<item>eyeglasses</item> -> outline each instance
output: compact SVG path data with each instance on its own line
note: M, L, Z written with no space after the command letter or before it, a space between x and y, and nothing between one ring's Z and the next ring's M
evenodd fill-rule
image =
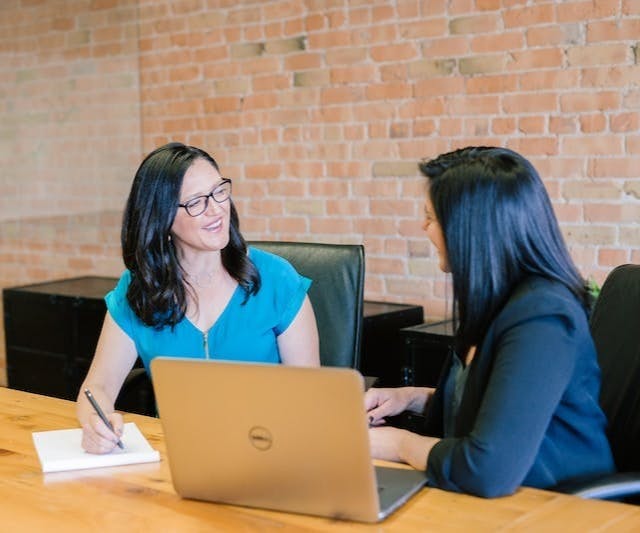
M210 198L219 203L225 202L231 196L232 184L231 179L223 179L221 183L217 186L208 194L195 197L183 204L178 204L178 206L184 208L189 216L196 217L205 212L208 207L209 201Z

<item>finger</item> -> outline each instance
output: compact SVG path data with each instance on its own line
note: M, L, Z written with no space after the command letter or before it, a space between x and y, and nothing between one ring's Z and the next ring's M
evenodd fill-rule
M108 417L113 427L115 434L119 437L123 436L124 428L124 423L122 415L118 413L114 412Z
M115 445L112 441L101 437L91 430L87 431L86 428L83 432L83 436L81 445L84 450L89 453L99 454L103 454L111 452L114 449Z
M384 419L385 415L384 409L377 407L367 412L369 423L372 427L384 423Z
M107 440L115 444L119 440L119 436L106 425L98 415L93 415L90 419L90 424L91 428L96 435L102 439ZM109 421L113 424L112 420Z
M377 406L379 402L377 394L371 389L365 393L364 397L365 411L369 411Z

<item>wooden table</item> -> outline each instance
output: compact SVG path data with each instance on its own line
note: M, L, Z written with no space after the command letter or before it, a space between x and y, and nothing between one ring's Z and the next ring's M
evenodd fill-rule
M383 523L372 525L336 521L314 517L200 502L181 499L173 489L165 451L162 429L158 419L126 414L125 421L135 421L153 447L160 451L163 460L159 463L50 474L42 474L30 433L37 431L76 427L75 406L72 402L8 389L0 388L0 528L4 531L162 531L324 531L446 531L475 532L509 530L580 532L589 531L640 531L640 507L609 502L584 500L574 497L533 489L521 489L513 496L489 500L426 488Z

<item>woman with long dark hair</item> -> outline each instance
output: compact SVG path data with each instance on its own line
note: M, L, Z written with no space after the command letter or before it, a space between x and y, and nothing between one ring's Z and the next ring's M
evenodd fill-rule
M441 270L451 273L456 331L451 351L436 389L416 387L369 390L364 398L372 427L370 434L374 457L405 462L425 471L429 485L489 497L511 494L521 484L545 489L570 479L613 471L614 465L605 432L606 420L599 406L600 373L588 324L589 292L567 250L542 181L530 162L515 152L504 148L468 147L420 163L420 170L428 179L424 229L438 253ZM385 418L406 410L423 411L427 420L421 434L383 425Z
M159 355L319 366L319 345L315 319L307 294L311 281L301 276L283 258L247 246L240 232L238 215L231 197L231 180L223 178L214 159L203 150L179 143L170 143L155 150L144 159L136 173L125 209L121 235L123 259L126 269L115 288L105 298L108 310L91 367L81 389L89 388L113 426L113 432L100 420L83 394L78 396L78 416L83 428L83 446L88 452L105 453L112 450L122 430L122 417L114 411L114 403L125 378L139 356L147 370L152 359Z

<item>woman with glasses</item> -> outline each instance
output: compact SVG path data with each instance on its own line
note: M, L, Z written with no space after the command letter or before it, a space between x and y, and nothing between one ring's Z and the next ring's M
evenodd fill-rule
M425 471L428 485L488 497L510 494L521 485L548 488L571 479L609 473L615 469L605 431L606 419L599 405L600 373L587 319L591 296L566 247L543 183L530 162L513 151L502 148L469 147L422 162L419 168L428 179L424 228L438 255L440 269L452 275L455 328L454 344L436 389L416 387L369 389L364 398L371 424L370 435L373 457L405 462ZM420 434L384 425L385 418L406 410L423 411L426 418Z
M155 150L144 159L135 176L124 213L121 237L123 258L126 269L114 290L105 297L107 312L93 361L78 397L78 416L83 428L83 448L90 453L108 453L117 444L123 425L122 416L114 412L114 404L125 378L139 355L148 372L150 361L157 356L170 356L319 366L319 344L314 314L307 293L311 281L301 276L282 258L247 246L239 230L238 215L231 197L231 180L223 178L214 159L201 149L177 143L170 143ZM113 427L113 432L99 418L83 393L85 388L90 390Z

